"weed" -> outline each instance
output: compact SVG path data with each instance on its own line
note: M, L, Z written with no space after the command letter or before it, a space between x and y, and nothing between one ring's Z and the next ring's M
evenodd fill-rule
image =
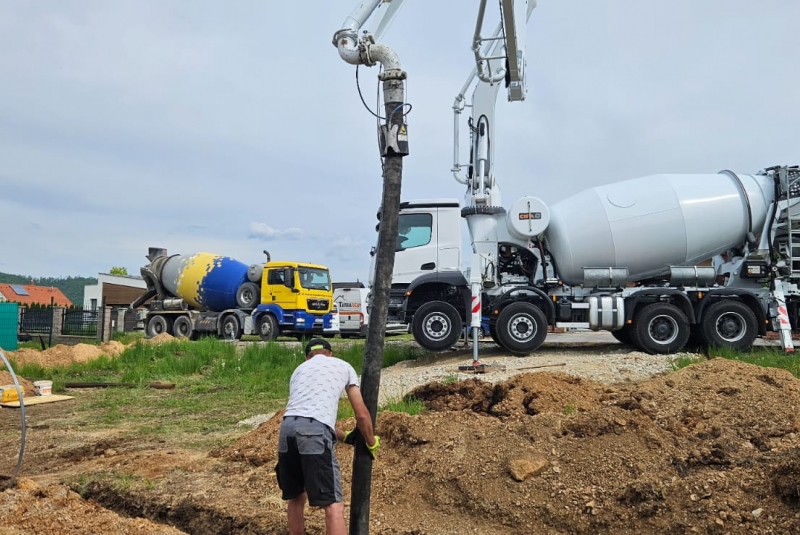
M457 382L459 380L457 375L453 374L449 374L441 378L440 382L443 384L453 384Z

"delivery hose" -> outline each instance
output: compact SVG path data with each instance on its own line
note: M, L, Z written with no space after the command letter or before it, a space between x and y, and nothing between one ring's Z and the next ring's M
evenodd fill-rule
M0 356L11 375L18 394L20 404L21 424L21 442L17 465L11 480L11 484L14 484L21 468L24 453L26 438L26 423L24 403L24 396L16 375L11 365L2 350L0 348Z

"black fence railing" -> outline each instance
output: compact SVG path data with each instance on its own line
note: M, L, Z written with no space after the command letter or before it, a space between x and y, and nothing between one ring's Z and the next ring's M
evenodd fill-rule
M98 332L98 322L99 314L97 310L93 311L89 310L75 309L64 310L62 321L62 326L61 333L65 335L97 336Z
M36 308L20 307L20 320L19 329L21 333L32 334L51 334L53 323L53 308Z

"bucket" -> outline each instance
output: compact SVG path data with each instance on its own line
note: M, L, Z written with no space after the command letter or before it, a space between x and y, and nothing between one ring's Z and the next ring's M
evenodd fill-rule
M52 381L48 380L42 380L38 381L33 382L35 394L37 396L47 396L51 395L52 391Z

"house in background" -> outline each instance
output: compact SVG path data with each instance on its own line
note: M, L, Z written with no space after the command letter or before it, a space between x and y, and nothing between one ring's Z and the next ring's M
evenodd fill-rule
M69 307L73 304L63 293L59 288L48 286L38 286L33 284L25 285L0 283L0 301L4 301L18 303L21 305L31 305L36 304L49 306L50 305Z
M84 310L97 310L105 299L105 304L113 309L126 308L138 298L146 292L147 288L145 281L141 277L122 275L115 275L103 273L98 273L98 283L94 285L88 285L84 287Z

